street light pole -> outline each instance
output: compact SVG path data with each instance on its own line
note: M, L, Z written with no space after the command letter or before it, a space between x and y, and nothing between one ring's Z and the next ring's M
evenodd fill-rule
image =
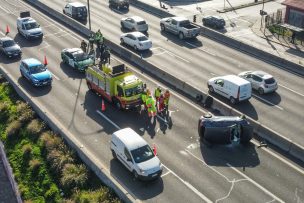
M262 29L263 15L261 15L261 22L260 31ZM263 1L262 11L264 11L264 0Z
M89 28L91 31L91 25L90 12L90 7L89 0L87 0L88 7L88 11L89 23Z

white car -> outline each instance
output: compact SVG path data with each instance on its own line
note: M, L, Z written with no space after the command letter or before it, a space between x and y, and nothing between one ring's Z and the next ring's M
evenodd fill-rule
M148 25L145 20L140 17L136 16L132 16L134 17L130 17L122 18L121 21L121 27L124 29L128 29L133 31L146 32L148 31Z
M151 40L149 40L147 36L140 32L133 32L129 33L126 33L121 35L120 40L122 44L126 44L132 47L136 50L147 50L151 48L152 47L152 43Z
M261 71L246 71L239 74L239 77L241 77L245 79L251 83L253 89L257 90L259 93L260 94L274 92L278 89L278 85L276 80L275 80L273 76L265 72Z

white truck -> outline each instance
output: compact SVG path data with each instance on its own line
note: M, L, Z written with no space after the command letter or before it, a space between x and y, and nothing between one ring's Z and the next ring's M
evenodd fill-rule
M187 18L183 17L167 17L169 18L164 18L160 20L160 23L161 31L167 31L179 36L180 39L188 38L192 38L197 37L200 33L200 27L190 22Z
M34 19L30 17L30 12L28 11L24 12L22 12L20 13L20 17L17 18L17 27L18 33L25 37L27 39L42 39L43 35L42 29L41 28L39 24Z

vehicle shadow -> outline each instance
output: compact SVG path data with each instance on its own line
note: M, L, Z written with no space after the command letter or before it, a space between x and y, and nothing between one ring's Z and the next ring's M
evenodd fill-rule
M153 52L149 49L150 50L146 50L140 51L141 50L136 50L130 46L126 44L122 43L119 44L133 53L138 55L142 58L147 58L152 56L153 54Z
M123 8L119 9L119 10L114 7L109 5L108 8L109 6L110 10L114 11L115 13L123 15L128 13L129 11L129 9Z
M16 34L14 38L15 42L19 44L18 45L22 48L23 47L32 47L40 45L43 41L43 39L38 39L28 40L24 38L21 34Z
M141 200L147 200L157 196L157 195L161 194L164 190L164 184L162 178L159 178L155 180L146 182L138 180L135 180L133 174L126 169L119 161L113 158L110 162L110 172L112 176L126 188L128 188L131 193L137 198Z
M34 87L28 80L20 76L17 81L20 86L33 97L39 97L43 96L47 94L51 91L52 87L51 85L38 87Z
M278 105L281 101L281 96L276 92L271 93L267 94L259 95L260 94L256 91L254 91L256 96L253 95L254 98L267 105L271 106ZM265 102L268 101L270 102Z
M85 73L81 72L74 68L68 65L61 61L60 63L60 67L63 72L69 77L75 79L81 79L85 78Z
M212 166L225 166L229 167L228 163L229 164L234 167L243 167L244 171L246 167L250 167L250 168L258 166L260 162L258 155L256 151L256 147L254 144L250 143L247 145L238 144L222 145L217 145L207 146L201 142L200 148L203 159L207 165Z
M162 31L161 30L161 35L166 38L167 41L170 41L180 46L185 47L189 49L193 49L198 48L203 46L203 43L196 38L185 39L183 40L179 39L178 36L174 35L174 34Z
M215 94L211 94L211 96L217 99L231 107L247 115L253 119L256 120L259 118L258 115L258 114L255 108L250 101L245 101L238 103L234 105L231 104L228 99L222 97L222 96ZM213 113L217 114L219 113L215 111L215 112L213 111Z

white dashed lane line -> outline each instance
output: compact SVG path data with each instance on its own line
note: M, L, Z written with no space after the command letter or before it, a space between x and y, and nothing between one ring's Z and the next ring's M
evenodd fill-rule
M304 97L304 94L302 94L292 89L280 84L278 84L279 86L284 88L294 93L299 95L300 96Z

